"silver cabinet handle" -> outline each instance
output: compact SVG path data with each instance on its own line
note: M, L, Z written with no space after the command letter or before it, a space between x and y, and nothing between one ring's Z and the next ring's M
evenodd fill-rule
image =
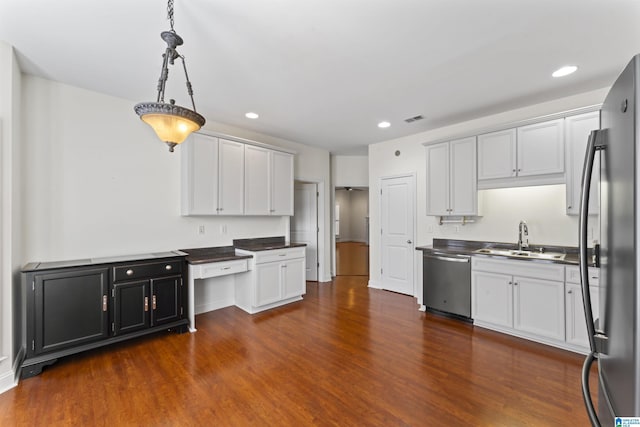
M133 275L134 273L135 272L131 269L129 269L126 271L126 275L129 276Z
M170 265L166 265L165 268L165 270L169 271L172 270L172 266Z
M103 295L102 300L102 311L105 312L106 312L108 307L107 306L107 295Z

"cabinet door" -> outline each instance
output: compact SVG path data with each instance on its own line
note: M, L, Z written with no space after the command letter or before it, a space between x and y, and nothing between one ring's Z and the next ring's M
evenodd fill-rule
M270 214L275 215L292 216L294 209L294 160L293 155L275 151L271 151L271 203Z
M35 274L34 279L34 316L35 324L29 335L33 341L30 346L36 354L64 349L99 340L109 336L108 320L108 268L90 269L71 269L51 273Z
M559 282L520 277L514 277L514 328L526 332L559 340L564 340L564 284Z
M545 174L564 173L564 118L535 124L517 128L517 175L522 176L541 175Z
M282 263L278 262L269 262L271 263L257 264L256 266L254 296L254 306L258 307L264 305L276 302L282 300L281 281L282 281L281 277Z
M290 298L302 295L306 293L306 283L305 258L295 259L287 261L281 264L283 269L282 274L283 280L282 299Z
M223 215L242 215L244 212L244 151L245 145L238 142L221 139L219 139L218 184L218 214ZM216 166L210 165L211 169Z
M513 324L512 304L513 294L512 277L509 275L481 272L472 272L472 316L474 320L483 321L497 325L511 328Z
M516 129L507 129L507 130L489 133L478 136L478 155L478 167L477 171L479 180L502 178L509 178L516 175Z
M450 202L450 213L454 215L477 215L477 190L476 161L476 137L472 137L450 142L450 194L449 198Z
M587 143L590 132L600 128L600 115L598 111L578 115L565 118L566 170L566 213L570 215L577 215L579 211L581 188L582 172ZM595 172L592 177L589 208L589 214L599 214L599 177ZM599 170L599 156L595 157L594 171Z
M450 182L449 142L426 146L427 174L427 215L433 215L437 216L446 215L450 215L449 190Z
M182 215L217 215L218 201L218 176L217 172L218 158L218 138L197 134L193 134L181 145L182 167L181 173L182 177Z
M149 281L143 281L120 283L114 284L113 324L113 329L114 335L118 335L148 328L150 325L150 319L149 312L150 308L149 299Z
M572 344L584 347L589 349L589 341L587 332L585 316L580 285L567 283L565 286L566 293L565 308L565 314L566 342ZM597 286L590 286L590 291L593 315L595 320L598 318L599 310L599 290Z
M151 280L151 326L155 326L180 320L182 312L181 292L182 278L174 276L165 278Z
M245 172L244 211L246 215L270 215L270 189L271 185L270 172L270 151L264 148L247 145L245 147Z

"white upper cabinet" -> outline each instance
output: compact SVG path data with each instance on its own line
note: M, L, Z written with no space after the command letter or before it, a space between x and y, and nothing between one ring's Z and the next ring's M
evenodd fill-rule
M197 133L191 135L181 147L182 163L182 215L293 215L293 154L282 152L259 146Z
M517 176L522 177L526 176L564 173L564 118L535 124L517 128Z
M292 216L294 213L294 168L293 155L288 153L273 151L271 154L271 174L272 178L271 183L271 202L270 215L277 215Z
M564 157L564 119L553 120L485 134L478 136L478 187L483 189L492 188L564 183L565 162Z
M182 215L216 215L218 211L218 138L208 136L200 134L193 134L181 145L182 169Z
M233 141L223 139L219 139L218 176L218 215L242 215L244 212L244 162L245 144Z
M476 144L476 137L471 137L433 145L426 146L427 168L427 214L439 216L448 215L477 215Z
M245 190L244 194L245 202L245 214L250 215L270 215L270 150L260 147L247 145L245 148Z
M570 215L577 215L579 210L582 182L582 172L588 137L591 131L600 128L600 115L598 111L567 117L565 121L566 163L566 213ZM599 214L599 179L596 173L592 175L589 209L589 214ZM594 162L594 171L599 170L599 158L597 155Z
M509 129L478 136L478 180L494 179L499 178L508 178L516 176L516 129Z
M247 145L245 155L245 215L272 215L289 216L293 215L293 155L285 153Z

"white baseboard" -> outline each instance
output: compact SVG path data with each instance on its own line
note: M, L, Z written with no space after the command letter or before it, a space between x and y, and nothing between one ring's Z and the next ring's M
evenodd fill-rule
M368 287L378 289L383 289L382 284L381 282L373 280L369 280L368 285Z
M16 386L18 382L15 377L15 373L13 369L7 371L0 374L0 393L3 393Z

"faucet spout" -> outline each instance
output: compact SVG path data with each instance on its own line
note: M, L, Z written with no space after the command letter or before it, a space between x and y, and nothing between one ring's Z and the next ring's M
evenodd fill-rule
M521 220L519 224L518 231L518 250L522 250L527 249L529 248L528 235L528 227L525 220Z

